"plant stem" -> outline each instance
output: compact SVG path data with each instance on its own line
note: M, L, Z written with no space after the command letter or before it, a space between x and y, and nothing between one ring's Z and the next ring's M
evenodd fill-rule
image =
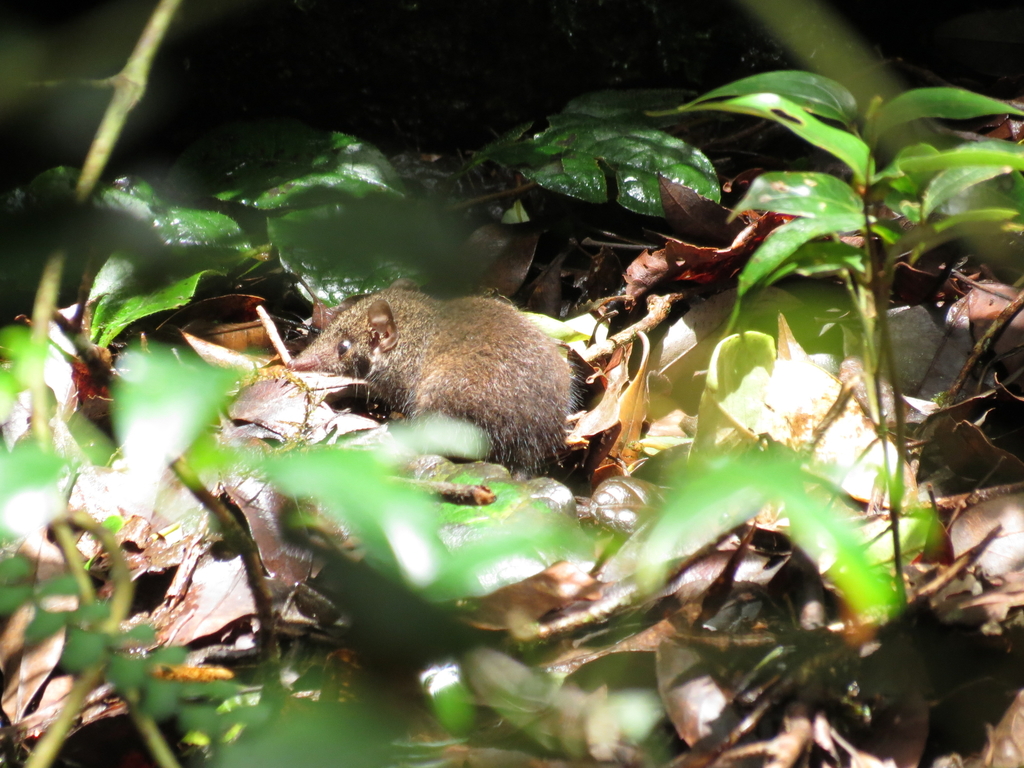
M55 312L64 260L64 252L58 250L50 255L43 270L33 307L31 336L33 349L39 350L38 365L34 356L30 376L29 389L31 397L31 422L32 432L40 447L50 451L52 439L49 423L49 395L44 376L45 358L48 352L50 321Z
M62 551L66 563L75 581L82 602L89 605L96 603L96 593L91 580L85 568L81 555L78 550L72 531L66 520L55 520L52 524L52 530L57 543Z
M263 661L277 661L278 652L272 596L263 573L263 566L256 545L235 518L231 511L205 487L200 479L185 461L180 458L172 464L172 469L183 484L193 495L216 519L229 546L241 556L250 589L252 593L260 626L260 656Z
M92 192L108 161L111 153L121 133L128 113L144 95L153 59L170 23L182 0L160 0L150 17L133 51L121 72L111 78L109 82L114 88L114 94L102 119L88 153L76 189L76 197L79 202L84 202Z
M112 635L118 632L121 624L129 616L134 595L134 588L129 567L114 533L87 514L79 512L71 515L70 520L73 524L89 533L99 540L110 561L110 576L113 588L113 592L110 602L110 613L99 630Z
M105 664L98 664L89 668L77 679L66 697L64 705L57 717L37 743L23 768L49 768L57 757L67 735L78 716L85 699L102 678Z
M134 591L129 568L113 533L84 513L74 513L69 516L73 524L87 531L98 539L110 558L110 573L113 584L113 595L111 599L109 616L97 630L112 636L119 631L121 622L127 619L130 612ZM81 674L70 690L60 713L36 745L24 768L48 768L56 758L89 693L100 683L105 670L105 662L90 667ZM55 531L59 531L61 524L54 524ZM58 540L63 535L57 532Z
M869 279L868 283L873 307L870 335L872 345L870 359L866 358L864 367L873 380L868 390L874 394L878 435L882 445L886 480L885 487L888 494L896 586L901 604L906 604L906 591L903 577L900 526L904 491L903 470L906 464L905 421L904 405L898 382L887 312L895 263L894 258L888 258L871 230L871 205L865 198L864 207L864 245L868 254ZM892 388L896 434L891 434L888 425L888 414L884 413L883 388L886 380ZM895 467L890 444L890 437L895 444Z
M135 701L129 701L129 712L136 729L145 743L150 754L160 768L180 768L180 764L168 744L158 726L151 716L143 712Z

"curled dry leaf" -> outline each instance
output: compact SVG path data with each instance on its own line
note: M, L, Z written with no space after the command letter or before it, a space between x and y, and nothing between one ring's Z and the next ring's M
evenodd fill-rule
M687 241L716 246L726 246L733 242L745 228L746 222L743 217L732 218L733 211L701 195L691 188L661 176L658 181L665 218L676 236Z
M688 281L704 284L726 281L738 273L749 257L770 232L793 217L782 214L765 213L744 228L726 248L697 246L674 239L668 240L663 248L653 252L645 251L632 262L626 271L626 294L634 298L642 296L654 288L668 281Z

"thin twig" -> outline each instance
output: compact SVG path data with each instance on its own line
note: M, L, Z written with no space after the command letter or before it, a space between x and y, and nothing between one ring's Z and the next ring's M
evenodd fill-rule
M666 319L674 303L686 297L686 294L678 293L663 295L649 295L647 302L648 312L646 316L628 328L610 337L606 341L595 345L586 350L582 357L587 362L592 362L599 358L610 354L616 349L634 341L639 333L648 333Z
M227 507L208 490L188 464L180 458L172 464L172 469L183 484L192 494L216 519L228 545L241 556L250 589L252 593L260 626L259 644L261 661L277 661L278 651L272 596L263 573L263 566L255 543L246 533Z
M975 345L969 357L946 395L947 402L952 403L956 401L967 380L980 360L998 339L1006 327L1024 306L1024 292L1021 292L1002 310Z
M451 211L457 211L477 205L482 204L509 197L514 197L519 196L539 185L532 181L513 188L502 190L455 203L448 206L446 210Z
M291 355L284 344L282 339L274 322L262 304L256 307L256 312L264 329L267 334L269 340L281 359L284 365L288 365L291 361Z

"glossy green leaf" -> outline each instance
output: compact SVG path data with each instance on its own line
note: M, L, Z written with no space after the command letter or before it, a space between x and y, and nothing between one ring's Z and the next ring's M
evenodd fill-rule
M194 295L201 279L213 271L203 271L190 275L167 286L151 292L140 292L139 286L133 281L134 269L132 262L119 256L113 256L106 262L98 275L91 294L95 307L92 320L92 333L94 342L102 347L108 345L131 324L154 314L184 306Z
M1011 221L1021 215L1017 208L978 208L951 215L931 223L926 223L905 232L899 238L888 245L890 254L912 253L911 260L916 260L917 256L942 244L962 238L990 235L1000 231L1021 231L1022 225Z
M758 74L728 84L703 95L693 102L677 109L674 113L685 111L698 104L752 94L777 94L800 106L806 111L826 119L840 122L851 127L857 118L857 106L853 95L838 82L814 73L796 70L784 70Z
M659 175L689 187L706 197L719 201L720 192L715 171L709 160L697 149L663 132L626 118L604 119L582 112L564 112L549 118L550 127L526 141L510 145L492 145L477 155L511 166L521 167L525 175L547 189L591 203L603 203L609 199L608 175L614 176L618 202L626 208L642 214L657 216L662 214Z
M231 371L211 367L194 360L182 361L171 350L151 343L147 352L135 348L122 356L119 366L120 376L115 385L112 418L115 433L121 442L124 460L140 479L148 478L154 485L169 465L188 449L202 431L214 422L230 388L235 382L236 374Z
M46 526L59 514L65 511L66 504L61 491L62 482L69 469L68 463L62 458L42 450L33 442L24 441L19 443L10 451L0 451L0 541L13 539Z
M769 276L777 272L783 264L801 246L811 240L827 235L859 230L864 226L863 216L855 214L842 214L833 216L825 216L813 219L805 218L794 220L773 231L753 255L739 275L738 292L741 297L755 286L762 285Z
M812 144L834 155L849 166L853 173L853 181L862 185L871 173L869 147L860 138L849 132L823 123L798 104L775 93L756 93L718 101L699 101L681 108L687 111L704 110L714 110L752 115L778 123Z
M988 115L1003 114L1024 115L1021 110L1001 101L962 89L947 87L933 87L910 90L901 94L882 106L875 114L868 128L870 134L876 138L897 125L921 118L964 119Z
M176 246L214 246L239 251L251 247L237 223L231 218L215 211L171 205L161 200L147 183L136 179L122 178L113 185L102 189L95 196L99 204L110 209L122 211L140 220L152 224L166 244Z
M1024 170L1024 146L998 140L988 140L962 144L952 149L931 154L901 154L893 163L900 172L909 173L940 171L952 168L987 165L1003 167L1006 172L1013 170Z
M598 158L590 155L580 156L573 154L568 154L536 169L525 169L523 174L546 189L590 203L599 204L608 201L608 189L604 170L600 167Z
M946 216L955 215L979 209L994 208L1012 208L1024 215L1024 175L1016 171L1005 173L1004 168L996 166L981 166L978 170L979 176L982 168L994 172L992 177L967 186L938 204L932 213L932 219L940 219L939 214ZM958 169L951 169L935 175L936 180L939 176L955 173Z
M814 218L839 215L862 215L863 201L844 181L828 174L807 172L769 172L756 177L744 198L735 206L735 211L764 210Z
M463 734L468 732L474 721L474 698L463 680L459 666L454 662L433 665L421 674L421 681L428 704L432 712L445 729L452 733Z
M207 195L255 207L271 209L313 199L313 205L326 202L323 197L340 192L347 196L362 196L372 191L401 193L403 188L397 174L379 150L346 134L316 130L294 120L278 119L228 124L212 131L185 150L169 173L169 182L194 195Z
M482 595L522 580L558 561L585 562L594 550L593 539L564 515L554 515L549 507L532 496L532 488L521 483L505 484L488 481L486 485L496 492L498 498L495 504L469 509L464 505L441 504L438 513L445 541L451 551L436 579L426 592L432 600L449 600Z

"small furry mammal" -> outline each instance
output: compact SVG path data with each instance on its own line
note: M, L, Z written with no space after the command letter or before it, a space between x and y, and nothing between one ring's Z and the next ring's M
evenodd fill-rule
M495 299L475 297L442 302L407 288L394 286L379 293L347 300L319 337L291 363L291 369L361 377L367 381L370 396L410 417L431 413L462 419L480 427L491 440L490 458L518 471L535 471L565 443L565 421L570 406L571 380L569 365L559 352L556 344L510 305Z

